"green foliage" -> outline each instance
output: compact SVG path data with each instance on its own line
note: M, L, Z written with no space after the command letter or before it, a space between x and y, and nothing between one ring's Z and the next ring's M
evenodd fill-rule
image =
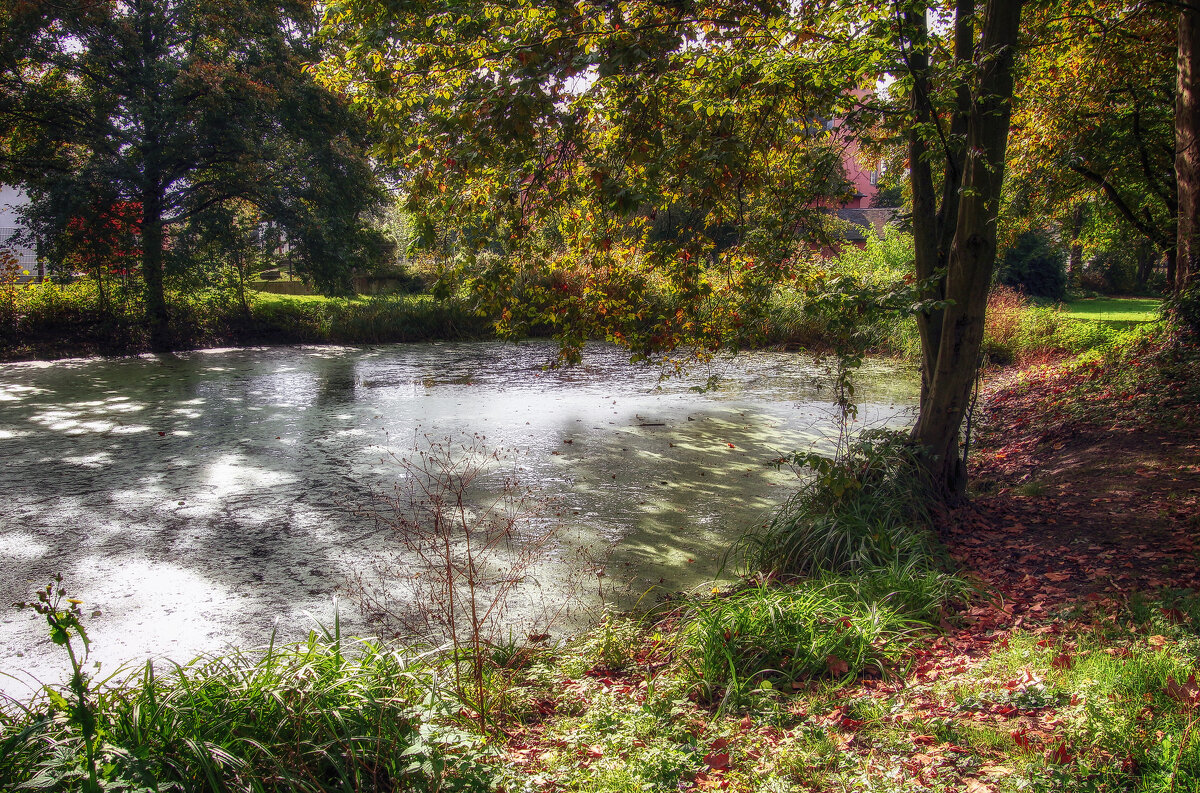
M1091 0L1083 13L1062 13L1062 4L1026 4L1026 28L1029 45L1024 51L1017 86L1005 188L1009 202L1000 225L1020 230L1046 226L1050 217L1069 228L1073 211L1082 204L1089 216L1080 241L1102 253L1100 265L1128 286L1139 281L1127 254L1136 239L1160 251L1174 244L1176 186L1174 168L1174 108L1177 13L1166 5L1133 6L1113 0Z
M1009 364L1026 357L1050 354L1079 354L1118 346L1136 334L1136 327L1132 321L1110 320L1108 316L1143 318L1146 305L1156 301L1122 300L1101 301L1092 308L1093 300L1067 304L1067 311L1054 306L1038 306L1008 287L994 287L989 297L982 350L993 364Z
M440 301L426 295L384 295L366 298L326 298L318 296L288 296L246 291L247 307L227 283L213 288L194 288L168 291L173 338L182 346L260 343L373 343L484 338L489 335L488 323L456 300ZM63 284L48 282L15 289L15 333L0 337L0 355L52 357L93 353L131 353L146 350L147 337L143 305L137 292L124 293L119 301L111 298L101 307L93 279Z
M825 572L844 573L916 561L933 563L938 547L928 529L930 494L917 453L899 433L868 433L852 445L843 459L835 460L814 454L794 455L790 461L810 469L815 475L766 522L740 539L733 552L747 568L783 574L813 576Z
M329 5L324 18L327 56L317 73L368 112L380 141L377 154L398 170L419 241L473 267L485 251L499 261L468 275L471 292L502 334L549 326L573 355L583 339L602 337L630 345L637 356L685 345L707 348L736 339L731 296L764 298L770 285L791 277L798 239L827 239L825 201L848 197L839 141L819 119L845 116L858 102L845 87L875 81L879 56L847 32L878 20L846 5L818 15L782 4L747 7L732 15L719 5L684 9L640 0L615 7L603 2L558 7L473 0L452 9L436 2L400 6L374 0L353 0ZM830 37L812 34L828 24Z
M0 13L0 140L4 141L0 178L24 186L30 197L26 223L43 240L51 268L65 275L81 269L96 278L103 297L106 282L117 274L143 289L157 344L165 341L164 255L178 272L190 272L195 282L212 284L213 257L242 270L249 240L265 221L285 231L293 267L327 293L348 293L352 268L368 269L391 257L390 244L368 223L385 198L364 145L364 129L345 101L315 84L304 65L319 56L310 36L317 21L310 6L294 2L206 3L195 0L162 0L104 5L72 0L52 6L19 5ZM258 254L276 256L275 245Z
M678 637L682 663L708 700L741 701L755 689L791 691L791 683L819 676L856 676L870 665L881 670L901 656L913 629L915 621L885 597L876 600L860 596L875 586L831 579L780 587L768 581L725 596L702 600L685 612Z
M1090 351L1071 362L1066 387L1059 387L1061 395L1055 406L1077 419L1101 422L1107 425L1116 423L1151 424L1158 426L1186 425L1190 420L1190 407L1200 401L1200 383L1195 376L1200 359L1200 350L1190 332L1167 323L1144 323L1124 333L1110 345Z
M1019 289L1028 296L1056 300L1064 299L1066 293L1067 277L1065 264L1066 252L1057 247L1048 234L1041 231L1030 231L1019 236L1016 241L1005 253L996 270L995 278L997 282Z
M1165 313L1180 330L1194 339L1200 336L1200 281L1193 280L1191 284L1170 298L1164 306Z
M259 293L253 297L251 322L248 335L283 341L324 342L356 344L484 338L489 335L486 321L453 300L439 300L426 295L389 295L355 299L295 297Z
M973 696L972 703L1010 705L1028 709L1057 705L1066 725L1061 741L1073 751L1087 746L1090 758L1069 771L1070 778L1088 780L1093 790L1123 789L1151 791L1192 790L1200 786L1200 735L1196 735L1196 704L1179 694L1195 670L1184 657L1163 647L1129 646L1114 636L1085 636L1070 644L1044 640L1026 633L1010 637L1007 648L991 657L984 671L990 680L1014 679L1021 684L1009 690L986 684ZM1037 763L1030 775L1040 789L1051 788L1056 774L1053 765ZM1120 759L1103 762L1104 757Z
M89 767L95 771L96 789L126 790L383 791L487 791L480 739L453 724L456 707L441 693L434 668L410 660L402 653L368 641L345 647L339 636L325 634L298 645L198 659L163 675L149 662L143 671L84 690L91 727L79 717L79 708L50 687L45 696L24 707L11 702L0 713L0 780L25 788L71 790Z
M913 277L913 238L911 233L901 231L890 225L885 228L883 238L869 233L862 248L847 245L843 248L829 265L830 269L840 273L854 276L863 283L880 286L892 286Z
M591 793L629 793L681 789L702 769L705 752L696 737L697 725L688 721L695 708L688 698L687 686L680 681L664 677L655 680L643 700L610 692L588 692L585 712L566 716L547 726L546 737L551 747L542 758L538 772L512 767L499 769L499 779L507 789L519 789L518 785L545 786L552 784L561 789L587 791Z

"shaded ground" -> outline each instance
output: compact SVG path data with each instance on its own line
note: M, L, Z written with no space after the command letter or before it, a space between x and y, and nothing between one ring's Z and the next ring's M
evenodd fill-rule
M1051 605L1160 588L1196 588L1200 583L1200 425L1191 409L1172 410L1170 429L1161 415L1132 416L1126 411L1076 418L1051 404L1056 390L1075 386L1059 371L1032 372L1022 383L1012 374L1001 378L986 396L984 423L972 461L973 487L979 492L971 505L955 514L947 526L953 553L1010 602L1017 614L1042 612Z

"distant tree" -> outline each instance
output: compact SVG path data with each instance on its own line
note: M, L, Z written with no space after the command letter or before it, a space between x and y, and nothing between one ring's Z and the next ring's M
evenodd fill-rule
M1193 0L1084 0L1080 2L1039 3L1031 6L1028 47L1020 65L1014 117L1009 205L1017 219L1026 218L1034 225L1044 225L1049 214L1068 232L1083 228L1081 216L1092 203L1104 203L1125 226L1149 243L1166 264L1168 288L1182 291L1195 275L1200 254L1200 89L1194 84L1200 72L1200 6Z
M315 23L311 4L298 0L32 0L0 8L0 181L23 183L32 198L30 220L45 239L58 238L83 206L124 203L140 206L141 275L153 346L169 347L168 312L163 283L168 231L232 199L250 201L282 225L300 252L299 262L324 291L348 291L349 267L365 263L375 252L362 220L383 199L364 149L362 132L343 101L316 85L304 71L304 64L320 55L307 40Z
M1050 234L1044 231L1028 231L1019 236L1013 245L1006 250L997 268L996 279L999 283L1016 288L1030 296L1062 301L1066 294L1067 274L1065 265L1066 255L1064 250L1056 245Z

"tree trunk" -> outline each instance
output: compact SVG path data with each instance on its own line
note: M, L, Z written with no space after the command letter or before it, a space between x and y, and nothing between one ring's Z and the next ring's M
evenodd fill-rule
M164 239L162 213L162 194L151 174L142 196L142 272L145 289L145 309L149 324L151 349L157 353L171 350L168 309L166 304L163 280L163 245Z
M977 373L987 299L995 257L997 219L1011 112L1014 59L1021 4L1012 0L988 0L978 63L978 78L968 125L966 154L957 215L946 280L947 301L933 375L913 432L913 440L927 451L934 480L948 499L960 497L966 490L965 466L959 455L959 435Z
M933 281L923 296L926 300L941 301L945 298L945 276L957 213L963 159L962 142L966 135L971 106L970 87L964 82L959 85L949 133L939 141L944 168L941 202L937 202L932 175L931 156L933 152L927 137L935 116L930 93L932 89L929 73L929 45L926 9L905 12L904 23L910 39L909 70L913 77L912 104L913 123L909 135L909 157L913 203L912 217L914 240L915 274L919 281ZM921 404L927 398L940 345L944 312L942 308L933 308L916 316L921 343ZM955 10L955 61L960 68L972 61L974 50L974 0L957 0Z
M1079 289L1082 284L1082 244L1080 240L1084 222L1084 204L1079 204L1073 209L1069 229L1070 240L1069 249L1069 264L1068 269L1069 287L1073 290Z
M1175 124L1177 200L1177 244L1175 271L1169 286L1178 291L1186 286L1200 265L1200 87L1195 84L1200 71L1200 6L1187 2L1179 13L1177 51L1177 86Z

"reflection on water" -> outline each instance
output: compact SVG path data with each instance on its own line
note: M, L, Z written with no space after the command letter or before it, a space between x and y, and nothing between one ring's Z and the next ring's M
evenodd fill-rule
M5 365L0 370L0 603L21 600L58 570L86 602L96 651L106 664L155 654L185 659L198 652L265 642L274 626L291 639L332 614L331 597L361 565L395 550L389 535L353 512L393 485L398 470L388 455L406 453L425 436L441 438L479 434L538 495L553 500L565 523L557 558L569 561L580 546L606 553L605 572L619 602L629 602L650 588L685 589L714 576L728 542L794 487L794 475L766 465L780 454L820 444L834 429L826 373L797 354L759 352L696 368L685 377L660 381L656 370L626 365L621 351L597 346L579 368L546 370L555 350L551 344L450 343L359 348L303 348L205 351L168 356ZM9 611L0 616L0 671L28 670L50 681L62 676L57 657L28 613ZM905 421L917 385L911 371L877 361L867 366L858 391L863 424ZM696 388L716 375L719 389Z

